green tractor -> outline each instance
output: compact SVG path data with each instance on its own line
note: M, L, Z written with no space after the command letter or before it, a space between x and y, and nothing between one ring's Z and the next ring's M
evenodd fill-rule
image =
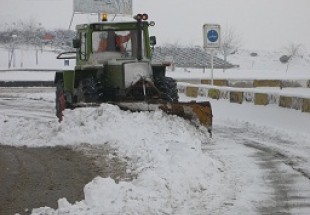
M79 107L99 105L101 103L108 103L118 105L121 109L134 111L153 110L157 107L169 114L174 114L189 119L197 124L206 127L211 134L212 122L212 114L211 107L209 102L200 102L182 103L178 102L178 92L176 80L165 76L167 63L155 63L151 61L152 57L152 52L156 43L156 38L153 36L149 37L149 27L154 25L154 22L147 22L147 14L137 14L134 21L126 22L101 22L78 25L76 27L76 37L73 41L73 47L77 50L74 52L67 52L59 54L57 59L76 59L75 69L56 72L55 78L56 90L56 115L61 122L63 119L63 111L67 108L73 109ZM70 57L70 53L75 55Z

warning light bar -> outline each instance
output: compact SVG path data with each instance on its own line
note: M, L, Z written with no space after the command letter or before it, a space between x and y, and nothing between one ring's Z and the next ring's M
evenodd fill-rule
M101 21L103 21L103 22L108 20L108 14L104 13L102 14L101 15Z

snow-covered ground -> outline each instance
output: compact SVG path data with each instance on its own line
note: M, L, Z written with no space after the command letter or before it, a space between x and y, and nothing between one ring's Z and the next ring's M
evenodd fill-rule
M287 80L291 80L310 79L310 54L305 54L301 57L297 57L290 63L287 71L287 64L281 63L279 59L284 53L273 51L275 52L261 50L255 51L243 50L239 50L236 54L230 55L227 59L229 62L235 65L239 65L239 68L233 69L229 69L224 71L224 73L222 69L214 69L214 79L244 80L263 79ZM211 79L211 74L209 70L186 68L180 69L180 68L175 71L168 72L168 74L176 78L183 79ZM256 57L252 57L250 54L254 52L258 54ZM220 55L218 57L222 58Z
M236 65L239 65L239 68L226 70L216 69L214 71L214 79L246 80L261 79L292 80L310 80L310 54L306 53L302 57L298 57L291 62L286 73L287 64L283 64L278 59L284 54L280 52L264 51L258 51L240 50L236 54L228 56L228 61ZM62 69L74 69L75 60L70 60L69 66L64 66L64 60L60 60L56 59L57 54L48 47L44 47L44 49L38 51L38 64L36 64L36 53L34 49L29 50L25 49L24 50L18 49L16 50L15 63L15 67L12 66L10 69L53 69L57 70ZM174 71L168 70L167 74L175 78L194 79L211 79L211 74L210 70L187 68L178 68ZM26 73L14 72L4 72L6 73L1 73L0 80L20 80L24 79L29 80L53 80L53 72L38 73L24 72ZM8 69L8 50L0 47L0 70ZM253 51L259 55L254 58L250 55Z
M57 209L44 207L32 210L32 214L77 214L185 214L274 214L280 211L284 214L310 214L310 177L310 114L294 110L280 108L275 105L263 106L256 106L252 104L233 104L225 100L210 100L214 117L214 127L213 138L210 139L203 128L197 129L188 122L178 117L168 116L161 111L136 113L125 112L112 105L103 104L99 107L71 110L65 110L65 120L59 124L54 116L54 94L53 89L42 92L23 92L19 89L11 91L6 89L1 89L0 128L0 144L19 146L42 146L69 145L78 146L86 143L95 146L107 144L116 151L118 157L128 162L127 171L137 175L136 179L117 183L110 178L96 177L84 187L85 199L79 202L70 203L64 198L59 200ZM242 65L240 70L221 72L217 75L233 75L250 73L251 77L279 73L285 74L285 70L270 67L270 70L246 68L242 71ZM302 71L289 70L288 74L307 76L310 72L309 65L306 61ZM33 101L42 105L42 114L30 114L29 110ZM6 105L12 97L20 104L17 109ZM189 73L179 69L180 73L192 76L193 72ZM255 65L266 64L258 59ZM181 101L190 99L181 94ZM173 75L179 75L174 70Z
M12 58L11 67L8 67L10 59L9 57L10 55L8 50L0 46L0 77L0 81L19 81L23 80L30 81L50 81L54 80L55 71L46 71L42 72L32 71L30 69L37 70L44 69L51 70L72 69L74 68L75 60L70 60L70 65L66 67L63 60L56 59L57 55L56 51L50 47L45 47L42 49L37 48L37 52L34 47L25 47L15 50L14 58ZM7 71L1 71L2 70L9 70L29 70L31 71Z
M33 210L33 214L205 214L238 214L242 211L248 214L259 214L260 207L268 205L271 200L270 195L273 191L265 181L265 172L260 169L254 158L255 150L237 142L240 140L257 141L257 147L266 147L284 155L298 167L309 173L310 133L310 115L293 110L281 109L272 106L264 107L248 104L244 105L232 104L226 101L211 100L214 113L214 136L211 140L202 130L196 129L186 121L177 117L166 115L160 111L149 113L134 113L121 111L117 107L104 104L97 108L91 108L65 111L65 121L59 125L53 113L54 92L40 93L16 93L24 107L31 106L31 101L40 101L47 106L42 108L42 116L36 116L30 115L26 107L21 114L12 108L6 109L2 105L0 119L0 143L18 146L41 146L72 145L77 147L82 144L90 144L94 146L107 144L117 152L117 156L123 159L130 158L127 171L138 175L136 180L117 183L110 178L102 178L98 177L84 187L85 200L70 205L65 199L59 199L59 207L57 211L50 208L41 208ZM300 192L308 191L309 181L303 181L299 186ZM1 93L2 97L15 95L11 92ZM303 212L301 207L295 214L308 214ZM242 132L236 139L237 131Z
M61 51L47 46L42 47L42 50L40 47L24 46L26 47L20 47L15 50L13 55L10 69L48 69L60 69L64 68L64 60L56 59L57 53ZM0 69L8 69L9 62L11 61L9 50L4 48L5 47L0 47ZM68 67L73 68L74 64L72 64Z

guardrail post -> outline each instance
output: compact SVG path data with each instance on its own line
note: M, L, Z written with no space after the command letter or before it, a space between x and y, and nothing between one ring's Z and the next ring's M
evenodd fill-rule
M220 97L220 90L216 89L209 89L208 92L208 97L213 99L217 99L217 101Z
M280 96L279 102L279 106L282 107L287 108L291 108L292 106L292 98L290 97L284 96Z
M303 99L302 112L309 112L310 114L310 99L304 99L306 98Z
M269 101L268 94L262 93L255 93L254 104L257 105L268 105L269 103Z
M233 103L237 103L242 104L243 100L243 92L230 92L230 102Z
M200 88L196 87L193 87L190 86L186 87L186 93L185 91L186 95L186 96L195 98L198 97L198 89Z

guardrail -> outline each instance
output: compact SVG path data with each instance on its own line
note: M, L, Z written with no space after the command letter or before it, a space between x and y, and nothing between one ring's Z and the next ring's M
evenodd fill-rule
M264 105L275 104L281 107L299 110L310 113L310 94L309 81L304 81L306 82L305 87L299 88L293 88L296 90L292 90L292 88L288 88L284 89L281 85L282 81L277 81L271 80L265 81L259 80L255 80L251 83L256 83L251 87L228 87L228 80L215 80L213 86L209 85L210 82L202 79L200 84L186 83L182 82L178 82L178 86L179 92L184 94L189 97L196 98L200 96L215 99L229 99L231 103L236 103L241 104L247 102L254 103L254 105Z
M233 103L237 103L241 104L244 102L251 102L255 105L261 105L276 104L281 107L299 110L310 113L310 80L248 80L244 81L232 80L214 80L214 86L210 85L211 81L206 79L200 80L187 80L183 79L178 81L179 92L184 94L189 97L196 98L199 96L203 96L215 99L228 99ZM54 81L0 81L0 87L54 87ZM293 86L307 89L305 93L299 93L282 90L289 86ZM185 82L181 82L179 81L187 81Z
M243 79L245 80L239 79L214 79L213 84L216 86L223 86L234 87L245 88L266 87L276 87L281 88L294 87L292 88L299 87L310 88L310 79L291 79L287 80L283 79L284 80L272 79ZM212 80L208 79L194 79L178 78L174 78L179 82L184 82L194 84L203 84L210 85Z

